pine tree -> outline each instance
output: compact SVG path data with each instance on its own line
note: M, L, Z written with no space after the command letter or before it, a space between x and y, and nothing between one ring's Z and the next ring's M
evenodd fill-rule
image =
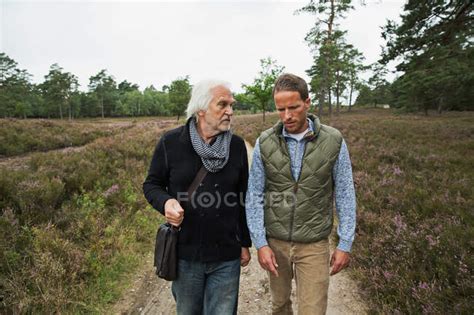
M472 43L474 17L472 1L443 1L439 0L423 2L413 0L409 0L405 6L399 26L390 20L383 29L382 36L387 41L387 45L382 54L381 63L386 64L391 61L398 61L397 70L404 73L394 82L392 90L395 96L395 105L411 110L424 110L427 114L429 109L437 109L440 114L443 109L473 109L472 105L474 80L474 51Z

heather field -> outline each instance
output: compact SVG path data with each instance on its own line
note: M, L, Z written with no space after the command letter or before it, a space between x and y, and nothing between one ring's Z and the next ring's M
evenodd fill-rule
M399 115L380 109L357 109L351 113L344 113L331 119L323 118L323 122L339 129L343 134L350 150L357 195L358 211L358 224L353 251L352 273L360 286L360 290L372 313L415 314L470 314L474 313L474 254L474 112L452 112L441 115ZM253 116L248 122L239 126L238 130L253 144L262 124L258 116ZM275 121L278 116L270 114L269 121Z
M68 313L72 312L101 313L106 305L120 296L122 287L126 282L126 276L138 266L144 254L151 250L151 244L158 221L156 213L148 208L141 192L141 186L154 145L164 128L169 128L169 122L151 121L142 122L125 131L109 137L101 138L86 146L80 151L35 153L24 168L10 170L7 165L0 168L0 207L2 211L0 226L0 289L1 313L7 311L41 313Z
M79 151L35 153L23 168L10 168L6 165L0 166L0 248L0 313L17 312L42 313L103 313L122 293L135 269L144 261L143 257L151 251L159 217L146 203L140 190L153 149L159 136L174 123L160 119L139 120L120 132L101 128L102 135ZM473 193L474 181L474 113L447 113L440 116L397 115L389 111L357 109L351 113L345 113L322 121L343 131L351 153L358 200L358 225L351 270L372 313L473 313L474 279L473 271L474 209ZM236 116L235 131L253 144L259 133L276 121L277 115L267 115L267 121L263 124L260 115ZM62 134L32 121L20 121L27 137L43 138L48 132ZM58 124L68 128L65 122L43 121L42 124ZM16 152L25 153L35 150L31 145ZM2 133L11 134L11 129L7 128Z
M355 259L352 267L366 299L374 313L415 314L472 314L474 310L474 258L473 253L474 244L474 113L462 112L428 116L410 115L393 115L388 112L371 110L340 116L329 123L342 131L349 145L354 171L358 204L358 220L357 237L353 251Z

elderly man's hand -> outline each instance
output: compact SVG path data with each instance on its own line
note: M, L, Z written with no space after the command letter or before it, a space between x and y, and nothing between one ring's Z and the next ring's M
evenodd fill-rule
M274 275L278 277L278 275L279 275L277 270L278 266L275 256L271 248L267 245L258 249L258 259L261 266L264 269L271 272Z
M242 267L244 267L248 265L250 261L251 257L250 253L249 248L243 247L241 248L241 252L240 263Z
M165 216L167 220L170 224L174 226L179 227L183 220L184 216L184 211L177 200L175 199L170 199L166 201L164 206L165 210Z
M330 273L331 276L336 274L343 269L349 264L350 258L350 254L347 252L341 251L343 250L336 249L333 253L330 262L330 266L332 266L332 269Z

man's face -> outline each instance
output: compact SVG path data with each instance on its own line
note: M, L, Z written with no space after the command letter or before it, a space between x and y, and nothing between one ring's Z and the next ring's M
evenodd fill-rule
M203 119L204 128L212 134L218 134L229 130L231 126L231 119L233 114L233 110L232 106L234 105L235 101L230 90L223 86L218 86L212 89L212 93L213 97L210 103L209 102L208 110L200 113L200 120Z
M306 130L307 126L307 112L310 106L310 99L302 100L299 93L296 91L280 91L274 94L274 99L276 108L279 114L280 120L282 121L287 132L294 134L300 133Z

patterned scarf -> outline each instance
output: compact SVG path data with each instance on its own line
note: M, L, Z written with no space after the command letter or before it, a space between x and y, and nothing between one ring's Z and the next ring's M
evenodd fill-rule
M221 170L227 163L229 158L230 146L232 135L230 130L219 134L213 142L211 141L212 144L208 144L202 139L197 130L195 117L193 117L189 123L189 129L192 145L195 151L201 158L203 164L206 169L210 172L215 173Z

